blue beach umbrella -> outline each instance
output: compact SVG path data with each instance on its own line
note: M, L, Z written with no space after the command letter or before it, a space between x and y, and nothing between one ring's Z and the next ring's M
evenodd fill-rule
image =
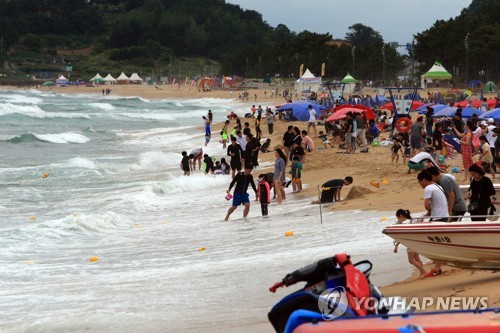
M327 109L324 105L315 104L309 101L295 101L297 102L290 103L283 105L276 110L281 111L292 110L292 119L294 118L300 121L306 122L309 120L309 116L308 105L312 105L316 113L317 118L319 118L321 114L321 110Z
M448 105L440 104L438 104L428 103L415 110L418 111L418 114L426 114L427 110L426 107L428 106L432 107L435 113L439 112L440 111L445 108L449 107Z
M479 116L480 119L484 119L493 118L495 122L500 122L500 108L496 108L486 112Z
M434 114L434 117L453 117L457 111L457 107L447 107ZM474 115L472 114L476 114L479 116L483 114L484 112L480 110L473 108L463 108L462 111L462 117L465 118L470 118Z

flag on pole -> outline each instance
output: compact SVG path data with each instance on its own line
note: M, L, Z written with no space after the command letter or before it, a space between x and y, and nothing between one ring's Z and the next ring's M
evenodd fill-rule
M302 77L303 73L304 64L301 64L300 66L299 73L299 77Z
M325 65L326 67L325 63L323 63L321 69L321 75L322 77L325 76Z

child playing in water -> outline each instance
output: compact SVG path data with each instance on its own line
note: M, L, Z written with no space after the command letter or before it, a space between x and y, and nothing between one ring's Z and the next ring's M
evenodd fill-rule
M332 149L333 147L333 146L330 142L327 137L323 132L324 131L319 131L319 137L323 142L324 148L328 148L327 147L328 144Z
M268 206L270 202L270 188L269 183L268 183L266 174L260 174L259 177L257 196L257 200L261 203L261 208L262 216L267 217L268 215Z
M415 252L408 248L407 249L407 254L409 263L415 266L420 272L420 277L424 277L428 274L423 265L418 253ZM410 219L412 218L409 211L408 210L398 209L396 213L396 215L398 222L396 223L400 224L404 222L405 220ZM394 253L398 253L398 247L400 243L396 241L394 241Z
M292 173L292 181L293 193L297 193L301 191L302 190L301 173L302 168L302 164L300 161L300 157L296 155L293 158L291 169Z

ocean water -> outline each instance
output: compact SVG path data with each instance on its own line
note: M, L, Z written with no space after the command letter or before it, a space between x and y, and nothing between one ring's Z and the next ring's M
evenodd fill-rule
M230 204L223 197L231 177L196 174L184 178L179 168L180 152L201 146L204 141L201 118L210 108L219 122L232 110L239 114L245 114L250 107L236 101L210 98L189 100L149 100L137 97L127 97L0 90L0 278L0 331L5 332L104 332L233 331L239 327L267 321L266 313L276 301L293 290L281 290L275 295L268 293L268 287L294 269L339 252L348 252L355 260L370 259L375 264L371 279L376 283L389 283L401 278L409 272L404 253L393 255L391 239L381 234L381 230L393 220L393 213L357 211L337 212L323 211L323 223L320 224L319 207L310 205L311 198L298 199L291 196L282 206L270 205L270 219L262 219L259 206L253 204L248 220L241 220L242 208L236 209L228 223L222 221ZM204 151L222 158L225 153L216 139ZM283 237L289 229L296 234L292 237ZM99 257L99 261L89 262L91 257ZM390 217L389 221L380 221L380 217Z

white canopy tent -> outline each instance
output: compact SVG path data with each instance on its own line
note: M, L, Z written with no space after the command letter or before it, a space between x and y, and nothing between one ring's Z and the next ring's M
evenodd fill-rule
M321 77L317 77L312 74L309 70L310 69L306 69L306 70L302 76L295 83L295 87L294 87L296 91L301 92L307 90L312 92L316 92L321 89L322 81Z
M63 75L59 75L61 76L56 80L56 84L59 85L67 85L69 84L69 80L65 77Z
M108 74L103 80L108 83L113 84L115 84L117 80L116 79L112 77L110 73L108 73Z
M103 80L103 79L98 72L94 77L89 80L90 81Z
M143 82L143 80L140 76L139 77L137 73L133 73L130 77L130 79L129 77L130 82L135 83L139 83L139 84Z
M122 72L118 78L116 79L118 84L128 84L130 80L126 75Z

